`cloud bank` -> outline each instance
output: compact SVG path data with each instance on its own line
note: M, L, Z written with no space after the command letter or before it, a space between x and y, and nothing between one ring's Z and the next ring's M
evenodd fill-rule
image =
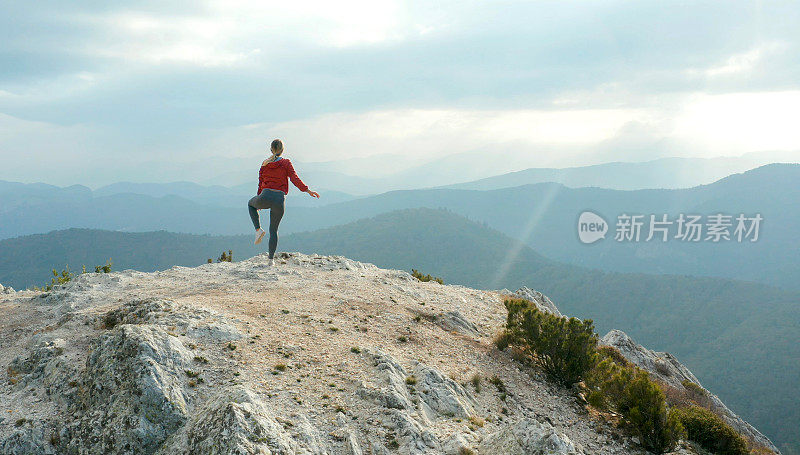
M391 153L427 160L459 152L479 150L528 156L531 165L568 166L613 159L644 160L662 156L719 156L766 150L800 150L800 137L790 121L800 115L800 62L798 56L800 8L793 2L601 2L512 1L490 2L311 1L275 2L238 0L194 2L19 2L0 5L0 155L5 163L0 179L77 183L75 169L92 168L79 177L102 179L103 170L166 159L199 166L209 157L259 157L272 136L283 136L295 156L301 161L322 161ZM147 180L147 175L131 175L129 180Z

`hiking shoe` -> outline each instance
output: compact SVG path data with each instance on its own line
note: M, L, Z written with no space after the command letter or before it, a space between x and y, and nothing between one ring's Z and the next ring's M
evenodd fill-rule
M264 230L259 228L255 233L255 240L254 244L256 244L256 245L261 243L266 233Z
M267 265L270 267L274 266L275 262L274 264L274 260L275 259L272 258L268 259L268 261Z

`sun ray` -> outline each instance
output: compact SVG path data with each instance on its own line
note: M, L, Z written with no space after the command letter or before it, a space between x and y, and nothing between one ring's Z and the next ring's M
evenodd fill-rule
M536 227L542 219L557 196L564 187L559 184L546 184L542 199L542 203L532 212L524 226L518 240L507 252L503 261L498 268L495 276L492 281L492 286L496 288L500 287L503 279L507 276L512 266L528 243L531 239L529 238Z

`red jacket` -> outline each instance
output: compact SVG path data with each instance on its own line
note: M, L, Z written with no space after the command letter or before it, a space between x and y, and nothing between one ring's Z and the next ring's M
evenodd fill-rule
M289 160L284 158L269 163L261 167L259 173L259 180L258 195L264 188L278 190L288 194L288 179L291 179L292 183L301 191L306 192L308 188L298 176Z

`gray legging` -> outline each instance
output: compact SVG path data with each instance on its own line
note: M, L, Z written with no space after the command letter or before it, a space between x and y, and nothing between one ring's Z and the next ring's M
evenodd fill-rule
M264 189L260 194L255 196L249 200L248 205L249 213L255 229L261 228L258 209L270 209L269 242L268 241L269 251L269 258L273 258L277 247L278 237L278 227L284 213L285 201L285 193L278 190Z

